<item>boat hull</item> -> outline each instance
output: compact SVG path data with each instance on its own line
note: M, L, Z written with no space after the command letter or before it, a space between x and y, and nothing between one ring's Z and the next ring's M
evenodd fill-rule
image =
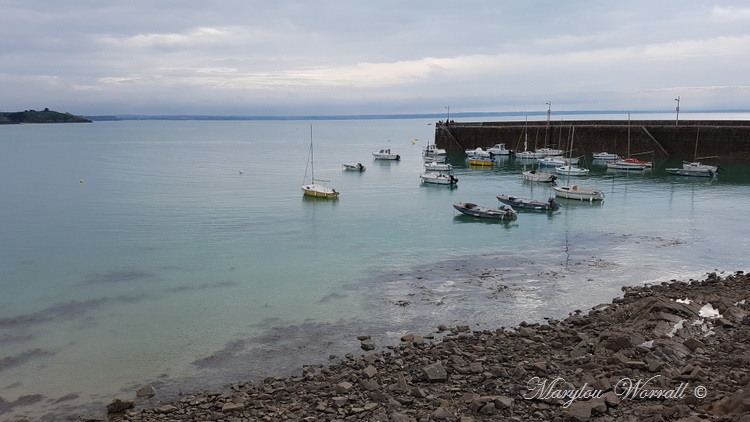
M718 173L708 169L696 169L674 168L667 168L666 171L670 174L683 176L702 177L706 177L708 178L713 177Z
M490 167L495 165L494 161L490 160L481 159L475 158L470 158L469 161L469 165L474 166L479 166Z

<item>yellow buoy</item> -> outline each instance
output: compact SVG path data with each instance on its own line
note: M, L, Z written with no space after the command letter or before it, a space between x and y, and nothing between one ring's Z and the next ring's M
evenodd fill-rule
M78 182L82 183L85 181L82 179Z

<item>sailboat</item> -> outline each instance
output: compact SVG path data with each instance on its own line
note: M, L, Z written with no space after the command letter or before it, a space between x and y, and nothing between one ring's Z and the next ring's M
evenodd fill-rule
M303 183L301 187L304 195L315 197L334 199L338 198L340 192L317 182L329 182L328 180L316 179L314 175L314 161L313 138L313 134L312 123L310 126L310 145L308 161L308 166L306 169L305 175L303 179ZM309 167L311 176L310 183L306 183L307 179L307 168Z
M570 142L570 153L569 162L560 166L555 167L555 173L576 176L587 176L589 173L589 169L583 168L577 166L572 164L572 158L574 133L575 127L572 127L571 131Z
M717 174L720 168L719 166L707 165L698 161L697 152L699 133L699 127L698 129L696 140L693 161L691 162L684 161L682 168L669 168L665 169L668 173L677 175L703 177L712 177ZM715 158L715 156L710 157L701 157L701 159L711 158Z
M615 170L628 170L641 171L653 168L652 162L643 161L635 158L631 158L630 153L630 114L628 114L628 148L627 152L628 158L622 159L623 158L616 159L611 162L607 162L607 168Z
M568 180L565 186L552 186L555 196L563 198L580 200L595 201L600 201L604 199L604 191L597 189L582 188L577 185L570 185ZM571 171L561 171L562 167L557 167L556 172L569 175L575 175L575 173ZM581 169L575 166L568 165L563 167L573 168L586 171L588 175L588 169ZM571 133L571 155L572 151L573 129Z

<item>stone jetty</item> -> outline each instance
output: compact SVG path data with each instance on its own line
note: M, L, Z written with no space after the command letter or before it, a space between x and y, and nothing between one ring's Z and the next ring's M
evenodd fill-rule
M742 272L724 275L710 272L704 280L676 281L649 286L623 288L623 296L586 312L574 311L564 320L546 319L544 323L521 323L518 327L472 331L469 326L439 327L432 333L404 333L399 345L377 345L365 334L359 336L363 353L330 358L330 365L303 366L295 376L235 383L222 391L201 391L183 395L176 401L144 405L140 401L154 392L147 386L131 397L123 397L111 403L107 421L218 421L235 422L258 421L508 421L750 421L750 276ZM78 420L105 420L91 417Z

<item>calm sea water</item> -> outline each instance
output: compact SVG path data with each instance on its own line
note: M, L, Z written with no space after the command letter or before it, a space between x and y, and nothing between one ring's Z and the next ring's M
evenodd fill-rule
M497 193L546 200L550 187L521 180L522 163L509 159L490 169L469 169L461 155L450 156L459 182L457 189L420 185L421 148L435 137L432 119L313 121L317 175L342 192L339 201L305 199L301 192L310 138L310 123L302 121L128 121L73 125L0 126L0 392L0 398L15 405L0 418L25 414L66 413L94 402L100 410L115 397L133 398L136 388L154 381L163 397L190 388L218 387L234 381L296 371L302 363L325 361L329 354L358 350L357 334L370 334L383 346L409 331L430 332L439 324L468 323L477 328L507 326L590 308L619 294L621 286L701 277L705 272L746 270L750 246L746 213L750 206L750 165L720 162L725 171L714 181L665 175L663 168L680 162L658 162L656 170L642 174L609 172L599 166L577 184L604 189L604 203L565 202L556 214L522 213L513 223L489 223L458 215L450 204L464 200L494 207ZM371 152L388 146L403 156L400 162L373 162ZM364 173L342 172L341 162L361 161L368 167Z

